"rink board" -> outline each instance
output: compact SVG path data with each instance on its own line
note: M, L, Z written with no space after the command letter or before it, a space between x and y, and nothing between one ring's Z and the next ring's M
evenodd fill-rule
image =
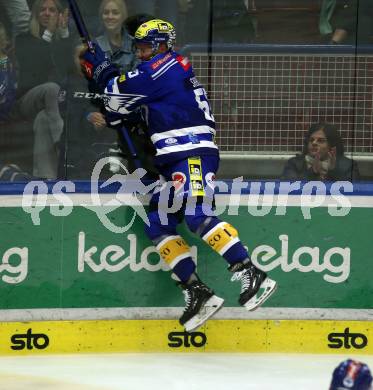
M170 277L170 271L160 257L152 243L144 234L144 221L135 212L131 199L121 198L123 204L103 215L105 206L89 207L93 194L72 193L70 197L71 205L63 204L58 196L49 194L39 199L40 204L21 195L0 195L0 296L0 319L11 311L18 311L16 321L41 320L56 320L48 310L145 309L155 309L153 316L137 317L156 319L157 310L184 307L184 301L179 289ZM216 195L218 208L225 206L220 217L236 227L255 264L268 273L270 277L278 282L278 290L264 305L265 309L275 308L341 310L372 310L373 285L371 279L373 272L372 252L373 195L327 196L316 197L293 195L254 195L243 195L230 205L230 195ZM217 294L225 299L225 307L239 309L238 300L240 284L231 282L226 262L182 224L179 232L190 245L192 255L196 258L198 274ZM100 194L101 204L106 204L114 194ZM21 316L31 310L42 314L38 317ZM115 232L114 228L124 228L128 223L132 224L127 231ZM77 317L67 320L96 319L83 317L79 312ZM358 316L337 319L366 319ZM299 319L298 315L286 319Z
M373 321L319 321L307 320L303 321L289 320L211 320L195 332L187 334L175 320L103 320L99 321L56 321L34 322L0 322L0 355L11 355L67 353L158 352L260 352L302 353L365 354L373 355L373 347L371 342L373 335Z

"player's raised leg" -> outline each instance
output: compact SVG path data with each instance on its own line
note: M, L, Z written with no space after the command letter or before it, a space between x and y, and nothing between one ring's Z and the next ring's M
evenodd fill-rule
M237 230L230 224L219 219L214 215L213 206L213 184L210 179L215 175L217 165L216 158L212 156L207 156L199 159L199 166L196 162L196 158L193 159L193 168L189 162L189 171L196 169L202 173L199 181L202 185L198 194L197 201L190 207L187 206L185 220L191 231L199 235L206 243L212 249L222 256L229 264L229 270L234 273L232 281L236 280L241 281L241 291L238 302L248 310L253 310L258 307L273 294L276 288L276 282L270 279L265 272L259 269L252 263L246 250L239 239ZM193 190L193 179L191 181Z
M224 257L226 261L230 264L228 268L233 274L231 281L241 281L241 290L238 302L248 310L254 310L262 304L274 293L277 285L275 281L269 278L265 272L259 269L252 263L246 250L239 239L237 230L231 225L214 217L207 218L205 224L197 228L196 232L200 234L202 238L211 248Z
M231 279L233 281L241 281L241 292L239 298L239 303L250 311L254 310L267 300L276 290L277 284L274 280L270 279L265 272L255 267L249 259L245 260L245 261L234 264L229 267L229 270L234 273Z
M184 326L186 331L190 332L195 330L203 324L222 307L224 300L214 294L213 290L208 287L201 281L196 273L193 273L187 283L179 283L182 289L185 297L186 306L182 315L179 320L180 324Z
M220 309L224 302L223 299L215 295L213 290L209 288L206 284L202 282L196 272L196 265L192 258L188 244L185 241L176 231L176 226L178 222L177 215L171 214L167 216L168 224L166 225L161 222L158 205L150 205L151 209L148 214L150 226L146 227L146 232L148 236L153 242L164 261L168 264L179 281L178 284L181 288L184 294L186 306L183 313L179 320L180 324L184 326L186 331L190 332L195 330L202 325L214 314Z

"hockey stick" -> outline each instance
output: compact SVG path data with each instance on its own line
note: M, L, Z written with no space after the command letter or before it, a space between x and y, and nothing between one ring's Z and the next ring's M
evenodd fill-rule
M87 29L76 0L68 0L69 6L78 31L81 38L82 38L83 42L87 44L88 50L94 53L94 46ZM128 149L136 167L137 168L141 168L142 166L138 156L137 152L129 134L127 129L123 125L119 130L122 137L127 145Z

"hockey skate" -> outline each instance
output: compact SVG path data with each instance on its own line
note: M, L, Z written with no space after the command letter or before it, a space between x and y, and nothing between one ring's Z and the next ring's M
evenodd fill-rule
M233 265L228 269L235 274L231 277L231 281L235 281L237 280L241 281L241 291L239 299L240 304L250 311L254 310L258 307L273 294L278 284L273 280L267 277L267 274L257 268L249 261L247 264L239 263Z
M182 315L179 321L184 327L187 332L191 332L195 330L203 324L222 307L224 300L214 294L214 292L198 279L189 284L183 283L178 284L183 290L186 306Z

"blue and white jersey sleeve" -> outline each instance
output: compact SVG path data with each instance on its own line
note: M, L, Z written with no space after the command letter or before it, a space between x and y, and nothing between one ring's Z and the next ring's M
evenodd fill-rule
M123 115L127 115L132 111L144 104L150 91L145 91L144 86L149 83L149 77L146 73L135 70L136 71L126 73L111 80L109 82L105 90L104 98L105 108L109 113ZM136 78L136 80L130 80Z
M194 75L192 68L187 59L174 52L168 52L157 55L151 60L140 64L136 70L125 74L110 81L105 91L105 103L106 109L110 114L127 115L132 111L141 107L144 118L147 122L150 136L156 150L155 164L166 164L192 156L203 155L218 155L218 148L214 141L215 135L215 123L207 97L206 92Z

